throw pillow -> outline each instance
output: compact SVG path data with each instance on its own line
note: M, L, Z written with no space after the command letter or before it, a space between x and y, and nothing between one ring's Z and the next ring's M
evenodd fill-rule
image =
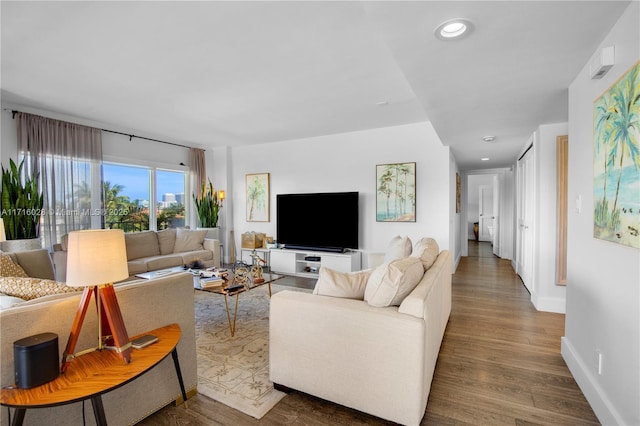
M26 277L0 277L0 292L10 296L18 297L24 300L29 300L52 294L67 293L82 291L83 287L72 287L68 286L64 283L46 279Z
M169 228L157 232L158 244L159 242L160 255L164 255L168 254L173 253L174 248L176 239L176 228Z
M206 229L198 230L194 230L179 228L177 228L176 239L173 251L175 253L179 253L191 251L202 250L204 249L203 244L206 235L208 231Z
M368 270L352 272L339 272L325 267L321 267L319 273L319 278L313 292L315 294L334 297L363 300L368 279L371 274L372 270Z
M0 254L0 276L5 277L29 277L21 266L13 262L10 256L6 254Z
M424 271L426 271L432 266L439 254L439 247L436 241L432 238L423 238L417 242L411 255L413 257L419 258L423 265Z
M412 243L408 236L402 236L398 235L391 239L388 245L387 249L385 253L384 263L388 263L395 260L400 259L407 257L411 254L412 248Z
M125 233L125 241L127 256L127 261L159 255L160 253L157 236L155 231L144 231L140 232L131 232Z
M398 306L407 295L418 285L424 274L424 270L420 259L413 257L407 257L380 266L373 270L369 278L365 291L364 300L370 305L375 307Z

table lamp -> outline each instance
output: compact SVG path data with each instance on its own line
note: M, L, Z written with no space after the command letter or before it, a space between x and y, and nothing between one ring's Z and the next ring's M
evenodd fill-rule
M62 358L61 372L65 372L69 362L78 356L97 350L110 349L115 350L126 363L130 362L131 345L117 300L113 283L129 277L128 270L124 234L122 230L85 230L69 232L68 239L67 278L66 285L73 287L85 287L77 310L68 342ZM98 346L74 354L74 352L92 293L95 297L98 319Z

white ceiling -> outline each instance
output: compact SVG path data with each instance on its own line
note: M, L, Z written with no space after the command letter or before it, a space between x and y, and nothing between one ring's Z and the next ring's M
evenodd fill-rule
M206 147L264 143L399 125L430 120L445 145L450 145L462 170L510 166L537 124L567 121L567 87L595 51L597 45L627 6L629 1L473 1L208 2L1 2L1 81L3 105L46 110L102 124L109 129L196 146ZM439 23L458 16L472 20L476 31L462 40L445 42L434 38L433 31ZM480 141L484 135L495 135L498 140L490 144Z

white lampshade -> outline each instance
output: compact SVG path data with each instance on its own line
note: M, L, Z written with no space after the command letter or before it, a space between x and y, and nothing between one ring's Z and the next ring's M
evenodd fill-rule
M73 287L83 287L107 284L122 280L128 277L128 270L124 232L120 230L85 230L69 232L68 239L67 275L66 284Z
M2 218L0 218L0 242L5 241L6 241L6 237L4 223Z

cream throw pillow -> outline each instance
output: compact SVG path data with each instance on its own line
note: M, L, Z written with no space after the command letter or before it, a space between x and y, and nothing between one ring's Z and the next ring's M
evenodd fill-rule
M181 228L178 228L176 232L176 241L173 249L173 253L179 253L192 251L203 250L203 242L208 231L207 229L197 230L193 230Z
M368 279L372 272L371 269L362 271L350 272L346 273L333 270L325 267L321 267L319 273L319 278L313 292L314 294L335 297L363 300Z
M5 277L29 277L21 266L13 262L10 256L2 253L0 253L0 276Z
M426 271L432 266L439 254L439 247L436 241L432 238L423 238L417 242L411 255L413 257L419 258L423 265L424 270Z
M0 292L10 296L18 297L24 300L29 300L53 294L77 292L84 289L81 287L72 287L68 286L64 283L46 279L26 277L0 277Z
M168 254L173 253L174 248L176 239L177 232L175 228L169 228L157 232L157 236L159 245L160 255L164 255Z
M369 278L365 291L364 300L370 305L376 307L395 306L399 306L406 296L418 285L424 274L424 270L420 259L413 257L407 257L380 266L374 269Z
M386 252L385 251L384 263L388 263L395 260L404 258L411 255L412 249L412 243L408 236L401 236L399 235L392 238L388 245Z

